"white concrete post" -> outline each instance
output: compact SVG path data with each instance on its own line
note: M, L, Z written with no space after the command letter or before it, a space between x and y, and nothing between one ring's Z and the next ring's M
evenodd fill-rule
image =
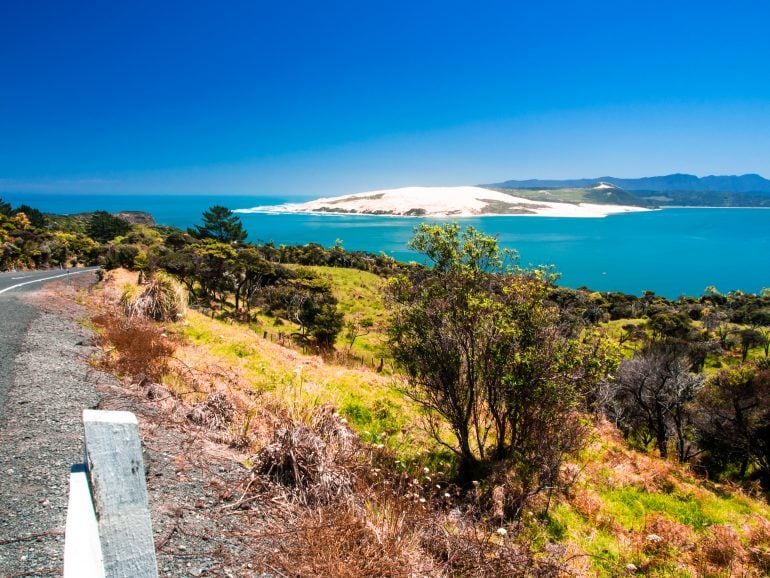
M148 501L142 453L136 417L131 412L84 410L83 417L85 436L86 461L99 533L105 576L112 578L157 578L158 573Z
M65 533L64 559L63 578L104 578L105 574L103 565L98 526L94 510L85 464L76 464L71 467L69 497Z

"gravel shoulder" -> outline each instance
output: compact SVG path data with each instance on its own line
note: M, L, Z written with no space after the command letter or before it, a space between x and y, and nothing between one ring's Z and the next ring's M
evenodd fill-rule
M14 375L4 396L3 415L0 421L0 473L4 482L0 485L0 576L32 576L61 574L70 466L83 460L81 410L97 406L96 383L108 377L91 370L87 360L95 351L87 330L71 318L76 308L74 303L66 307L45 299L44 295L53 289L47 287L45 291L15 296L14 311L26 311L24 320L29 323L25 338L15 346L7 346L6 354L16 355L5 376ZM19 318L20 330L25 325ZM72 286L63 288L73 292Z

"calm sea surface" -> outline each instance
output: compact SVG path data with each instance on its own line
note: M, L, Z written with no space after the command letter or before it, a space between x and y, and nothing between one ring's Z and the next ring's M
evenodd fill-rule
M562 275L560 284L572 287L586 286L603 291L620 291L637 294L647 289L671 298L683 295L701 295L706 286L713 285L723 292L738 289L755 293L770 285L770 209L673 209L617 215L599 219L516 217L463 218L460 222L498 236L502 246L518 250L522 264L553 264ZM252 242L273 241L277 244L304 244L314 241L328 247L340 238L347 249L386 253L404 261L417 258L406 246L419 219L408 218L287 214L240 214ZM108 196L94 195L68 196L44 194L2 194L3 198L15 205L26 203L45 212L70 213L98 210L140 210L150 212L159 223L184 228L200 223L201 212L215 203L234 209L281 203L283 199L263 197L167 196Z

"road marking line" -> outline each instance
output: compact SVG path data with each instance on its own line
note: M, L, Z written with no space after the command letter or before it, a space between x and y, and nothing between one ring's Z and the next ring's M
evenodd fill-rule
M50 280L65 277L72 275L80 274L90 272L97 270L98 269L85 269L83 270L73 271L55 276L47 277L41 279L37 279L13 285L4 289L0 290L0 294L4 293L13 289L26 285Z

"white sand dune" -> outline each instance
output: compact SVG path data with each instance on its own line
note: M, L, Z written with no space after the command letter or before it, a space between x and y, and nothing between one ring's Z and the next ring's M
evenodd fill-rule
M508 215L570 217L602 217L612 214L648 210L641 207L582 203L578 204L530 200L475 186L457 186L453 187L410 187L372 191L337 197L323 198L300 204L288 204L269 207L256 207L249 209L239 209L235 212L320 212L324 213L435 217L460 217L486 215Z

